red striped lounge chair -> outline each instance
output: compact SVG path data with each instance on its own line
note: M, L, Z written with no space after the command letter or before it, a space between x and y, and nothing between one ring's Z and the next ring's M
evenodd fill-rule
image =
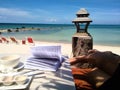
M8 38L2 37L1 36L2 41L6 43L9 43L9 40L6 39Z
M33 38L31 37L27 37L27 40L29 44L34 45L35 44Z
M19 43L16 39L15 37L10 37L10 40L14 43L18 44Z

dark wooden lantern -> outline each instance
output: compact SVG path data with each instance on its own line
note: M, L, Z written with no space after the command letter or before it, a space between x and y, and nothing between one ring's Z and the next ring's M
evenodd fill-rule
M92 23L92 21L89 17L88 18L89 14L86 9L82 8L77 12L77 15L76 13L77 18L76 18L71 22L75 24L76 28L77 29L75 34L73 35L72 40L72 48L73 56L75 57L76 56L83 55L87 54L88 50L92 49L93 45L93 41L91 36L90 33L88 33L87 29L88 31L88 27L91 21Z

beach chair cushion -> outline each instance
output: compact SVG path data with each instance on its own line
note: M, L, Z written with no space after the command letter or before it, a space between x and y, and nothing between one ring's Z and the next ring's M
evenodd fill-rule
M2 43L2 40L0 38L0 43Z
M1 37L2 41L6 43L9 43L9 39L8 41L6 37Z
M34 43L34 42L32 38L33 37L28 37L27 39L29 43Z
M11 41L15 43L19 43L18 42L15 37L10 37Z

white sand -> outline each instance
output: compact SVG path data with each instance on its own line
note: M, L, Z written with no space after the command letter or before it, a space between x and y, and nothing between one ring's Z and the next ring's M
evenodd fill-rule
M110 46L97 45L94 45L93 48L101 51L110 51L116 54L120 55L120 47Z
M0 43L0 54L30 54L30 48L32 45L27 44L25 45L12 43L6 44L1 43L3 44ZM52 42L54 43L50 42L39 42L35 41L35 44L38 45L61 45L62 49L61 52L62 50L62 54L67 55L70 57L72 56L72 44L60 43L56 43ZM105 46L98 45L94 45L93 48L101 51L111 51L116 54L120 55L120 47Z

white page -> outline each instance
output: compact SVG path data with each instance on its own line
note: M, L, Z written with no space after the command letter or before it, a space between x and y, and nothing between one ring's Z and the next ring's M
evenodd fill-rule
M38 46L31 47L31 51L32 55L33 55L38 58L55 58L59 60L61 60L61 46L40 46L42 45Z

